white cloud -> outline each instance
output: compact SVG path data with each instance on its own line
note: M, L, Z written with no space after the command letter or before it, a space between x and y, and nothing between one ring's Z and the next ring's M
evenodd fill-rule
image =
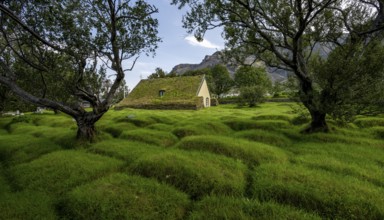
M201 42L197 41L195 37L193 36L189 36L185 37L185 39L189 44L194 46L198 46L211 49L221 49L221 46L215 44L205 39L202 41Z

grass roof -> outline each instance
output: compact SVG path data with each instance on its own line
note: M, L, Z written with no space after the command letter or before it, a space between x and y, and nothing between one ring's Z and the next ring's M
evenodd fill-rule
M166 78L151 79L141 80L139 83L128 96L127 98L121 101L117 106L121 107L136 105L151 105L155 104L176 103L195 103L197 95L198 90L204 77L203 74L199 76L185 76ZM164 95L160 97L159 93L160 89L164 91Z

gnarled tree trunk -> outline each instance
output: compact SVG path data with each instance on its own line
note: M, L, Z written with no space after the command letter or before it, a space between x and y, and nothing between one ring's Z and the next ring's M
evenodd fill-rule
M95 127L95 123L101 118L103 114L99 114L97 115L91 112L87 112L86 114L83 114L75 117L76 122L78 127L77 132L77 139L79 140L83 140L92 141L95 139L97 132Z
M307 108L311 116L311 122L308 128L301 132L305 133L324 132L328 132L329 128L326 122L326 113L322 112L320 108L319 103L315 103L315 98L313 85L311 80L307 79L301 79L300 84L300 98L305 107Z

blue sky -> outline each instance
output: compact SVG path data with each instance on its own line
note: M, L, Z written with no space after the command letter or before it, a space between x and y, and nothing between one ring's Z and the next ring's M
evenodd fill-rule
M142 79L146 79L148 75L154 72L155 68L160 67L165 71L170 72L175 65L183 63L200 63L206 55L210 55L224 47L224 42L221 36L221 30L214 30L207 33L203 42L197 42L193 36L187 34L186 30L182 28L182 17L186 10L180 10L175 6L170 4L170 0L148 0L147 2L156 6L159 10L159 12L153 16L159 20L159 37L162 38L162 42L158 44L158 48L154 58L141 55L132 71L126 73L125 79L130 90L133 89L136 84ZM127 62L127 68L129 65Z

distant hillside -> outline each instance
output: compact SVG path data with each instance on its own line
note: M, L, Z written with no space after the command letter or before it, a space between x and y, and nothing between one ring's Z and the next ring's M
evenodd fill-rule
M218 64L222 64L222 65L226 66L231 75L232 76L233 76L237 68L240 67L229 63L224 63L221 59L221 53L222 52L218 51L210 55L205 56L201 63L197 64L179 64L174 67L171 71L171 72L175 72L177 75L181 75L190 70L195 70L207 68L212 67ZM274 68L267 67L267 71L271 77L272 81L284 81L287 77L287 72L283 70L278 70ZM258 63L255 65L263 65L259 63Z

